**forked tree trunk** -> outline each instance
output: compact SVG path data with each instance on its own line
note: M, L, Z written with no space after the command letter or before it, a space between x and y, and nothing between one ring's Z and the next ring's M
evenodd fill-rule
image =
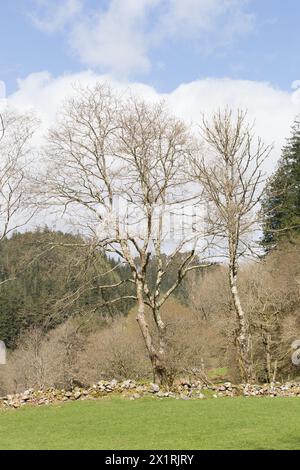
M138 283L137 286L138 310L137 321L139 325L148 353L152 366L154 382L160 385L168 385L168 371L166 366L165 355L164 340L160 336L159 345L159 351L155 347L153 341L145 315L145 305L143 295L143 287L142 283Z

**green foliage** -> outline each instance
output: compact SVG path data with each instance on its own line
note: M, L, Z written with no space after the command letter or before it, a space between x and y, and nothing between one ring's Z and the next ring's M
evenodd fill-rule
M85 314L92 312L99 316L123 313L129 309L127 304L117 304L112 307L102 306L112 295L116 296L116 292L101 289L100 285L115 283L120 280L120 276L115 268L116 262L105 257L104 253L92 252L81 236L46 230L16 234L12 237L3 241L0 247L0 282L8 281L0 285L0 336L9 347L14 347L21 331L30 327L41 327L46 332L62 323L71 316ZM109 270L110 274L103 276Z
M300 233L300 121L296 120L292 129L292 135L284 149L276 172L270 179L266 189L266 194L262 204L264 217L264 233L263 244L268 250L276 245L281 239L291 237L296 233Z

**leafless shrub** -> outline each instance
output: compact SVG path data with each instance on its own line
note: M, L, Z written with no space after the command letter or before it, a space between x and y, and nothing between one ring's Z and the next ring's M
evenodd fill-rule
M100 330L88 336L86 345L85 354L81 356L80 373L81 380L88 383L94 383L98 380L103 379L142 379L151 376L151 367L142 338L139 333L137 324L131 314L130 318L116 320Z
M10 354L7 365L2 375L3 391L17 393L25 390L29 388L39 389L45 389L50 387L71 388L78 375L78 356L83 347L83 341L72 322L67 322L55 330L45 336L42 330L38 329L32 329L26 332L21 338L17 349Z

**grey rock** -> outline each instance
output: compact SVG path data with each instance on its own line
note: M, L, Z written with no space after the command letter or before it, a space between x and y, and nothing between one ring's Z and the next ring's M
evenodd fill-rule
M225 384L224 382L224 386L227 390L228 389L232 388L232 384L230 382L226 382Z
M157 393L161 390L160 389L159 385L152 383L150 385L152 393Z
M181 394L180 397L182 400L189 400L190 399L187 395Z

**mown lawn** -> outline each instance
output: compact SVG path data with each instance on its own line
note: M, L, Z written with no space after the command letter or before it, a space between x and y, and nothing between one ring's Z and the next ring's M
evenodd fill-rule
M57 406L36 408L28 407L18 410L0 411L0 449L85 449L130 450L153 449L164 450L229 449L300 449L300 399L261 398L209 399L201 401L161 400L149 398L132 401L117 399L109 399L96 402L79 402Z

